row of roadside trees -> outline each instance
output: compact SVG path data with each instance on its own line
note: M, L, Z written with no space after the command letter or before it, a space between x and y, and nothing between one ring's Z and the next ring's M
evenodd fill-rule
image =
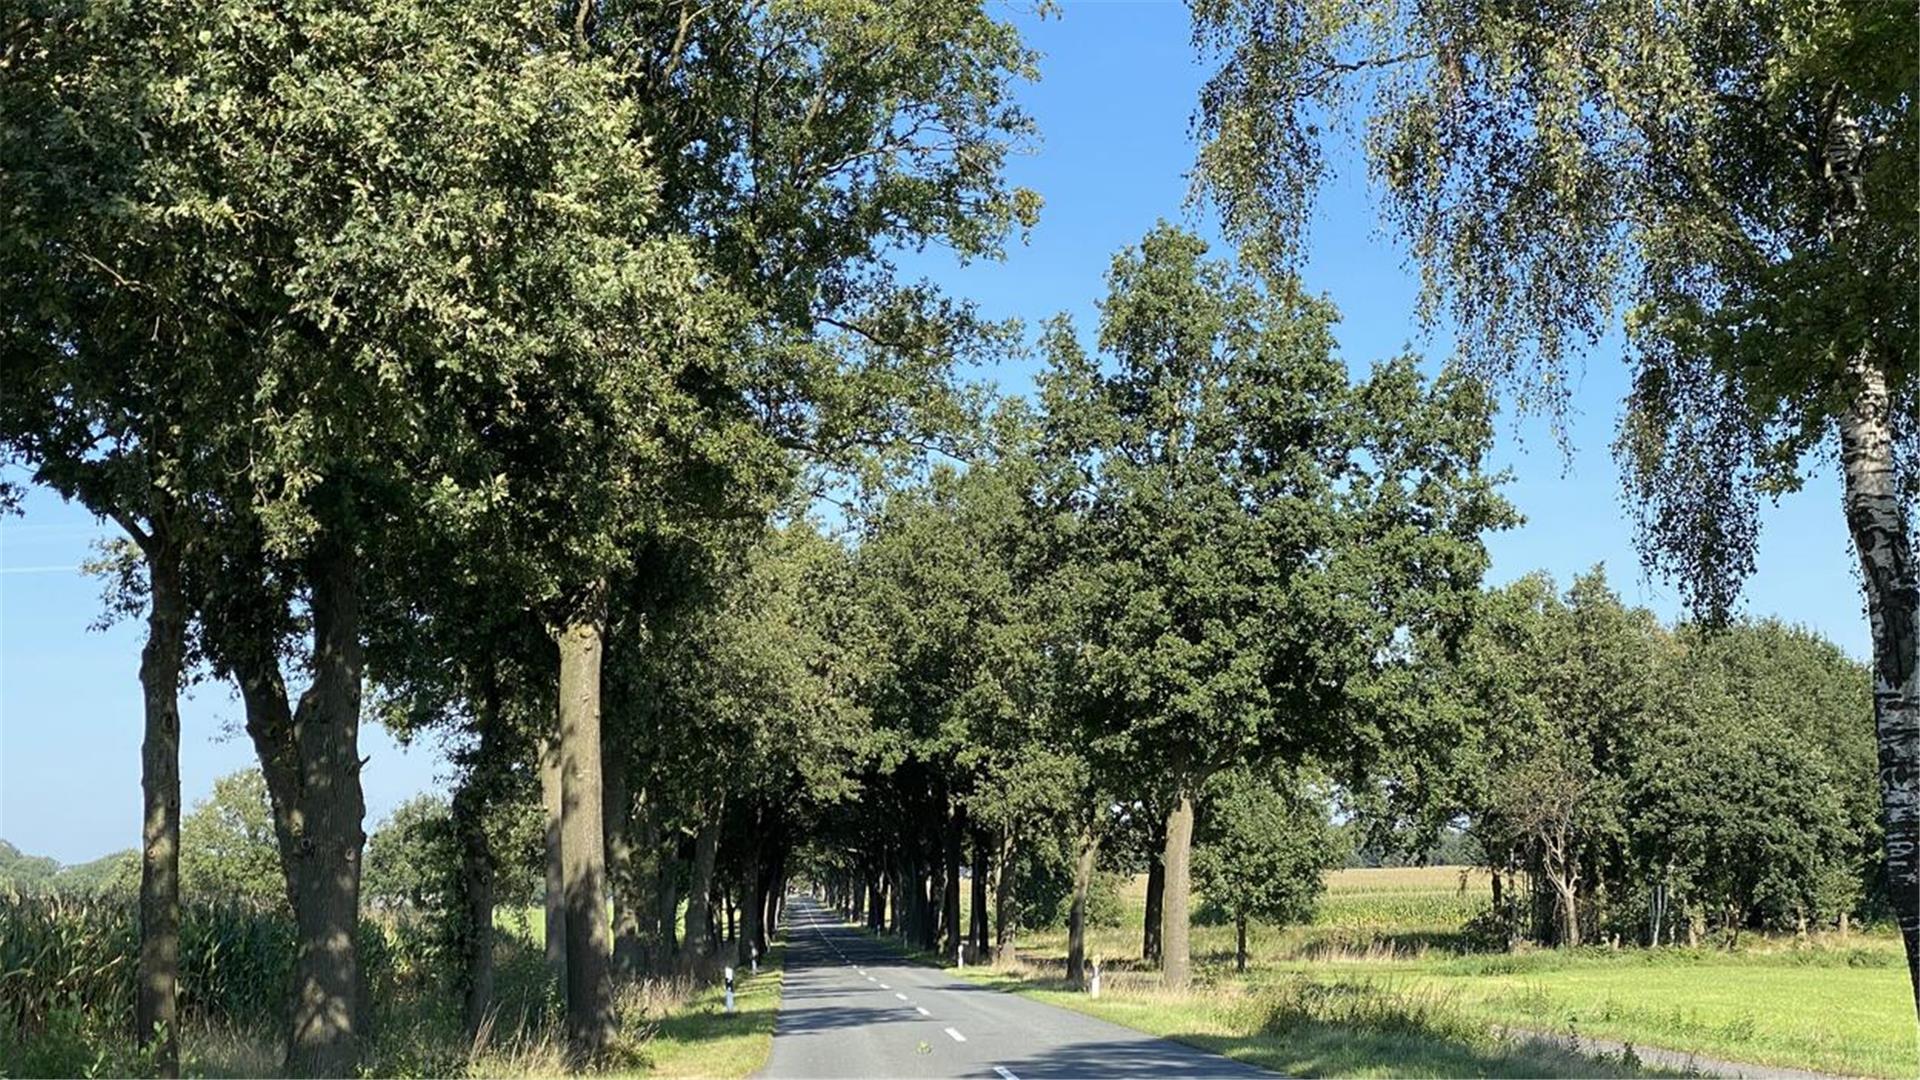
M475 935L468 985L484 1008L488 807L544 777L572 1043L590 1057L612 1039L612 941L600 905L630 877L621 840L790 805L792 741L698 729L790 704L739 695L690 715L648 712L698 693L681 668L676 698L648 698L668 654L712 645L670 636L703 620L813 619L804 535L768 530L778 510L828 475L878 473L894 446L938 444L967 410L951 365L997 343L964 306L894 274L888 252L931 242L986 257L1033 217L1037 199L1002 182L1001 160L1030 133L1008 90L1033 64L1013 30L968 4L456 3L120 4L42 0L10 21L0 71L0 362L0 447L32 477L123 527L127 600L148 613L138 1032L170 1072L178 1019L179 687L200 669L236 687L266 784L299 950L285 1061L295 1073L352 1073L369 1016L354 957L364 840L358 728L370 705L399 724L456 731ZM753 656L780 675L831 678L780 656ZM635 742L663 725L681 739Z
M1673 572L1710 625L1726 620L1752 559L1759 499L1797 486L1801 459L1835 445L1868 601L1887 892L1914 963L1920 959L1920 765L1912 532L1915 303L1910 5L1642 5L1575 18L1441 2L1366 12L1345 3L1195 0L1196 44L1219 67L1200 100L1200 180L1243 258L1229 265L1183 230L1160 226L1115 259L1097 334L1050 322L1037 400L988 410L953 366L1003 351L1011 334L893 267L890 252L932 244L991 258L1038 210L1001 170L1032 129L1010 94L1035 63L1013 28L963 4L354 2L118 4L37 0L8 32L0 62L0 445L10 462L124 529L120 603L147 615L139 1032L169 1069L178 1017L179 687L202 670L236 687L260 765L300 948L286 1062L295 1072L350 1072L367 1032L353 942L365 842L357 733L363 714L455 745L468 1018L484 1018L499 807L542 801L549 931L575 1049L591 1058L614 1037L614 972L674 964L677 903L736 906L757 945L804 842L920 939L959 933L960 860L970 852L979 944L992 869L1061 856L1081 913L1103 850L1157 850L1147 947L1183 983L1197 809L1219 796L1219 820L1260 821L1308 775L1368 795L1422 753L1447 761L1447 783L1379 796L1409 814L1459 814L1558 894L1564 939L1629 880L1689 899L1823 914L1833 893L1714 883L1721 872L1583 817L1576 844L1500 818L1481 788L1581 793L1581 807L1617 806L1620 777L1667 783L1657 745L1617 746L1614 698L1519 674L1461 675L1498 658L1507 609L1567 605L1484 593L1485 535L1516 520L1486 469L1495 390L1559 409L1570 357L1628 305L1636 377L1620 445L1651 566ZM1427 284L1426 313L1458 324L1459 362L1434 372L1405 357L1356 375L1332 353L1332 310L1293 276L1330 117L1350 118ZM1521 724L1526 760L1484 754L1493 786L1451 762L1447 724ZM1778 732L1726 718L1757 684L1686 697L1721 742L1770 749ZM1675 648L1700 688L1748 660L1689 630ZM862 498L933 449L974 460L876 503ZM857 545L837 544L803 519L821 495L856 506ZM1793 768L1792 794L1854 767L1839 749ZM1593 728L1575 737L1523 726L1572 708ZM1674 830L1719 828L1677 809Z
M1463 829L1494 880L1494 907L1474 929L1494 942L1697 941L1705 930L1805 929L1898 910L1880 867L1872 740L1856 721L1870 698L1866 671L1821 637L1772 622L1665 626L1624 604L1597 570L1561 593L1543 575L1484 589L1485 534L1517 520L1484 468L1492 408L1479 383L1447 369L1431 380L1404 357L1354 380L1332 349L1330 306L1210 259L1196 237L1163 225L1114 259L1093 357L1064 319L1051 324L1038 408L1012 404L996 419L996 454L892 494L860 534L848 611L882 628L865 699L878 740L855 800L832 809L809 846L809 870L851 915L933 950L1007 960L1021 929L1049 921L1053 896L1068 892L1068 981L1083 979L1088 908L1101 870L1148 874L1141 954L1175 987L1188 981L1195 848L1207 898L1240 925L1300 919L1340 856L1328 816L1337 812L1377 850L1428 851L1444 829Z

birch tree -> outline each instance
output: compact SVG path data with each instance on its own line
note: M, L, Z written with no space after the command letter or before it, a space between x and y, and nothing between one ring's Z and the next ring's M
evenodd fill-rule
M1479 4L1465 0L1360 4L1337 0L1192 0L1197 47L1218 66L1200 96L1200 189L1219 203L1229 231L1266 259L1295 259L1336 136L1359 135L1387 224L1407 242L1422 276L1421 316L1454 323L1462 357L1528 402L1556 411L1567 401L1572 358L1622 324L1634 377L1617 446L1646 564L1672 576L1703 616L1724 619L1752 568L1762 502L1798 488L1810 466L1837 467L1871 627L1886 860L1918 1009L1920 1004L1920 573L1913 560L1920 361L1916 363L1920 173L1912 88L1920 76L1914 5L1816 0Z

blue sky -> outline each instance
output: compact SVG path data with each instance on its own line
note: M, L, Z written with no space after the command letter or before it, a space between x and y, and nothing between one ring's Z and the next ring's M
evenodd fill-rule
M1021 94L1042 130L1038 147L1010 163L1011 178L1046 198L1040 225L1004 262L959 267L930 253L908 264L997 316L1037 320L1065 309L1089 332L1110 257L1164 216L1209 231L1185 206L1192 152L1188 125L1202 71L1190 52L1185 9L1177 3L1070 3L1045 22L1020 15L1031 43L1043 52L1042 79ZM75 570L107 528L46 492L34 492L20 517L0 521L0 836L29 851L75 863L138 843L141 624L91 630L101 610L99 585ZM1641 575L1610 449L1626 379L1616 342L1606 342L1589 356L1575 386L1570 455L1557 449L1543 421L1505 419L1494 459L1515 476L1506 493L1529 519L1522 528L1491 538L1494 582L1542 568L1565 580L1601 562L1622 594L1670 619L1679 613L1675 589ZM1402 252L1380 231L1364 178L1349 168L1325 190L1311 240L1306 284L1331 296L1345 316L1337 334L1348 363L1364 365L1410 347L1439 358L1446 344L1422 339L1412 317L1415 285ZM1769 512L1745 611L1809 625L1864 659L1868 635L1833 475L1823 468L1799 492ZM217 776L254 764L237 701L223 684L193 687L183 705L182 770L185 802L203 799ZM445 787L449 771L436 747L401 748L371 723L361 737L370 826L416 792ZM1034 365L1020 361L992 374L1011 393L1028 389Z

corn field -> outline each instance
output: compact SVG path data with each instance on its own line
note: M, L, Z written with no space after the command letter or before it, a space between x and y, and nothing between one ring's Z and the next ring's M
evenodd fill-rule
M138 950L137 906L130 898L0 894L0 1033L18 1039L40 1033L57 1013L74 1010L91 1017L119 1018L131 1031ZM284 1012L296 954L294 925L286 913L234 904L190 903L182 905L180 989L183 1018L241 1026L277 1024ZM370 978L378 983L390 976L392 951L378 925L363 924L361 951Z

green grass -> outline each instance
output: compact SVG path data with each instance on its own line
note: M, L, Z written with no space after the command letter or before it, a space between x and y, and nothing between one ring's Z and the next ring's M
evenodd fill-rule
M785 944L775 940L761 961L758 975L749 975L746 968L736 969L736 1014L728 1016L724 1008L724 986L716 982L690 991L690 995L655 1002L647 1011L650 1018L633 1034L646 1067L616 1075L664 1077L745 1077L761 1068L769 1054L783 984ZM537 947L544 943L545 911L540 905L496 911L497 929Z
M1618 1039L1731 1059L1857 1075L1904 1077L1920 1072L1913 1006L1896 941L1873 939L1863 945L1728 953L1715 950L1630 950L1519 957L1512 971L1460 961L1408 964L1413 983L1453 995L1468 1013L1505 1025Z
M1500 1035L1506 1030L1608 1040L1735 1061L1865 1076L1920 1076L1920 1040L1897 937L1883 932L1815 936L1808 941L1751 937L1740 948L1535 950L1511 954L1463 954L1459 925L1487 899L1485 878L1463 877L1455 867L1337 871L1311 925L1250 930L1251 969L1244 977L1233 972L1233 932L1228 926L1194 926L1195 988L1186 995L1169 995L1138 962L1144 889L1138 881L1123 889L1124 922L1089 932L1089 953L1104 961L1106 993L1099 1002L1060 989L1065 949L1064 930L1031 932L1019 941L1022 967L1013 973L969 970L970 977L1294 1075L1583 1075L1599 1067L1630 1073L1631 1065L1588 1062Z
M724 988L716 985L705 988L658 1020L643 1048L651 1068L639 1075L662 1077L744 1077L758 1070L768 1060L783 983L785 943L771 943L757 976L739 974L736 980L736 1015L724 1013Z
M1216 986L1178 995L1146 986L1117 986L1097 1000L1021 974L974 969L965 974L974 980L1223 1055L1229 1058L1289 1076L1418 1077L1631 1077L1669 1074L1610 1056L1576 1054L1532 1040L1504 1037L1473 1021L1442 998L1377 986L1355 994L1349 986L1331 986L1326 994L1296 987L1258 992Z

